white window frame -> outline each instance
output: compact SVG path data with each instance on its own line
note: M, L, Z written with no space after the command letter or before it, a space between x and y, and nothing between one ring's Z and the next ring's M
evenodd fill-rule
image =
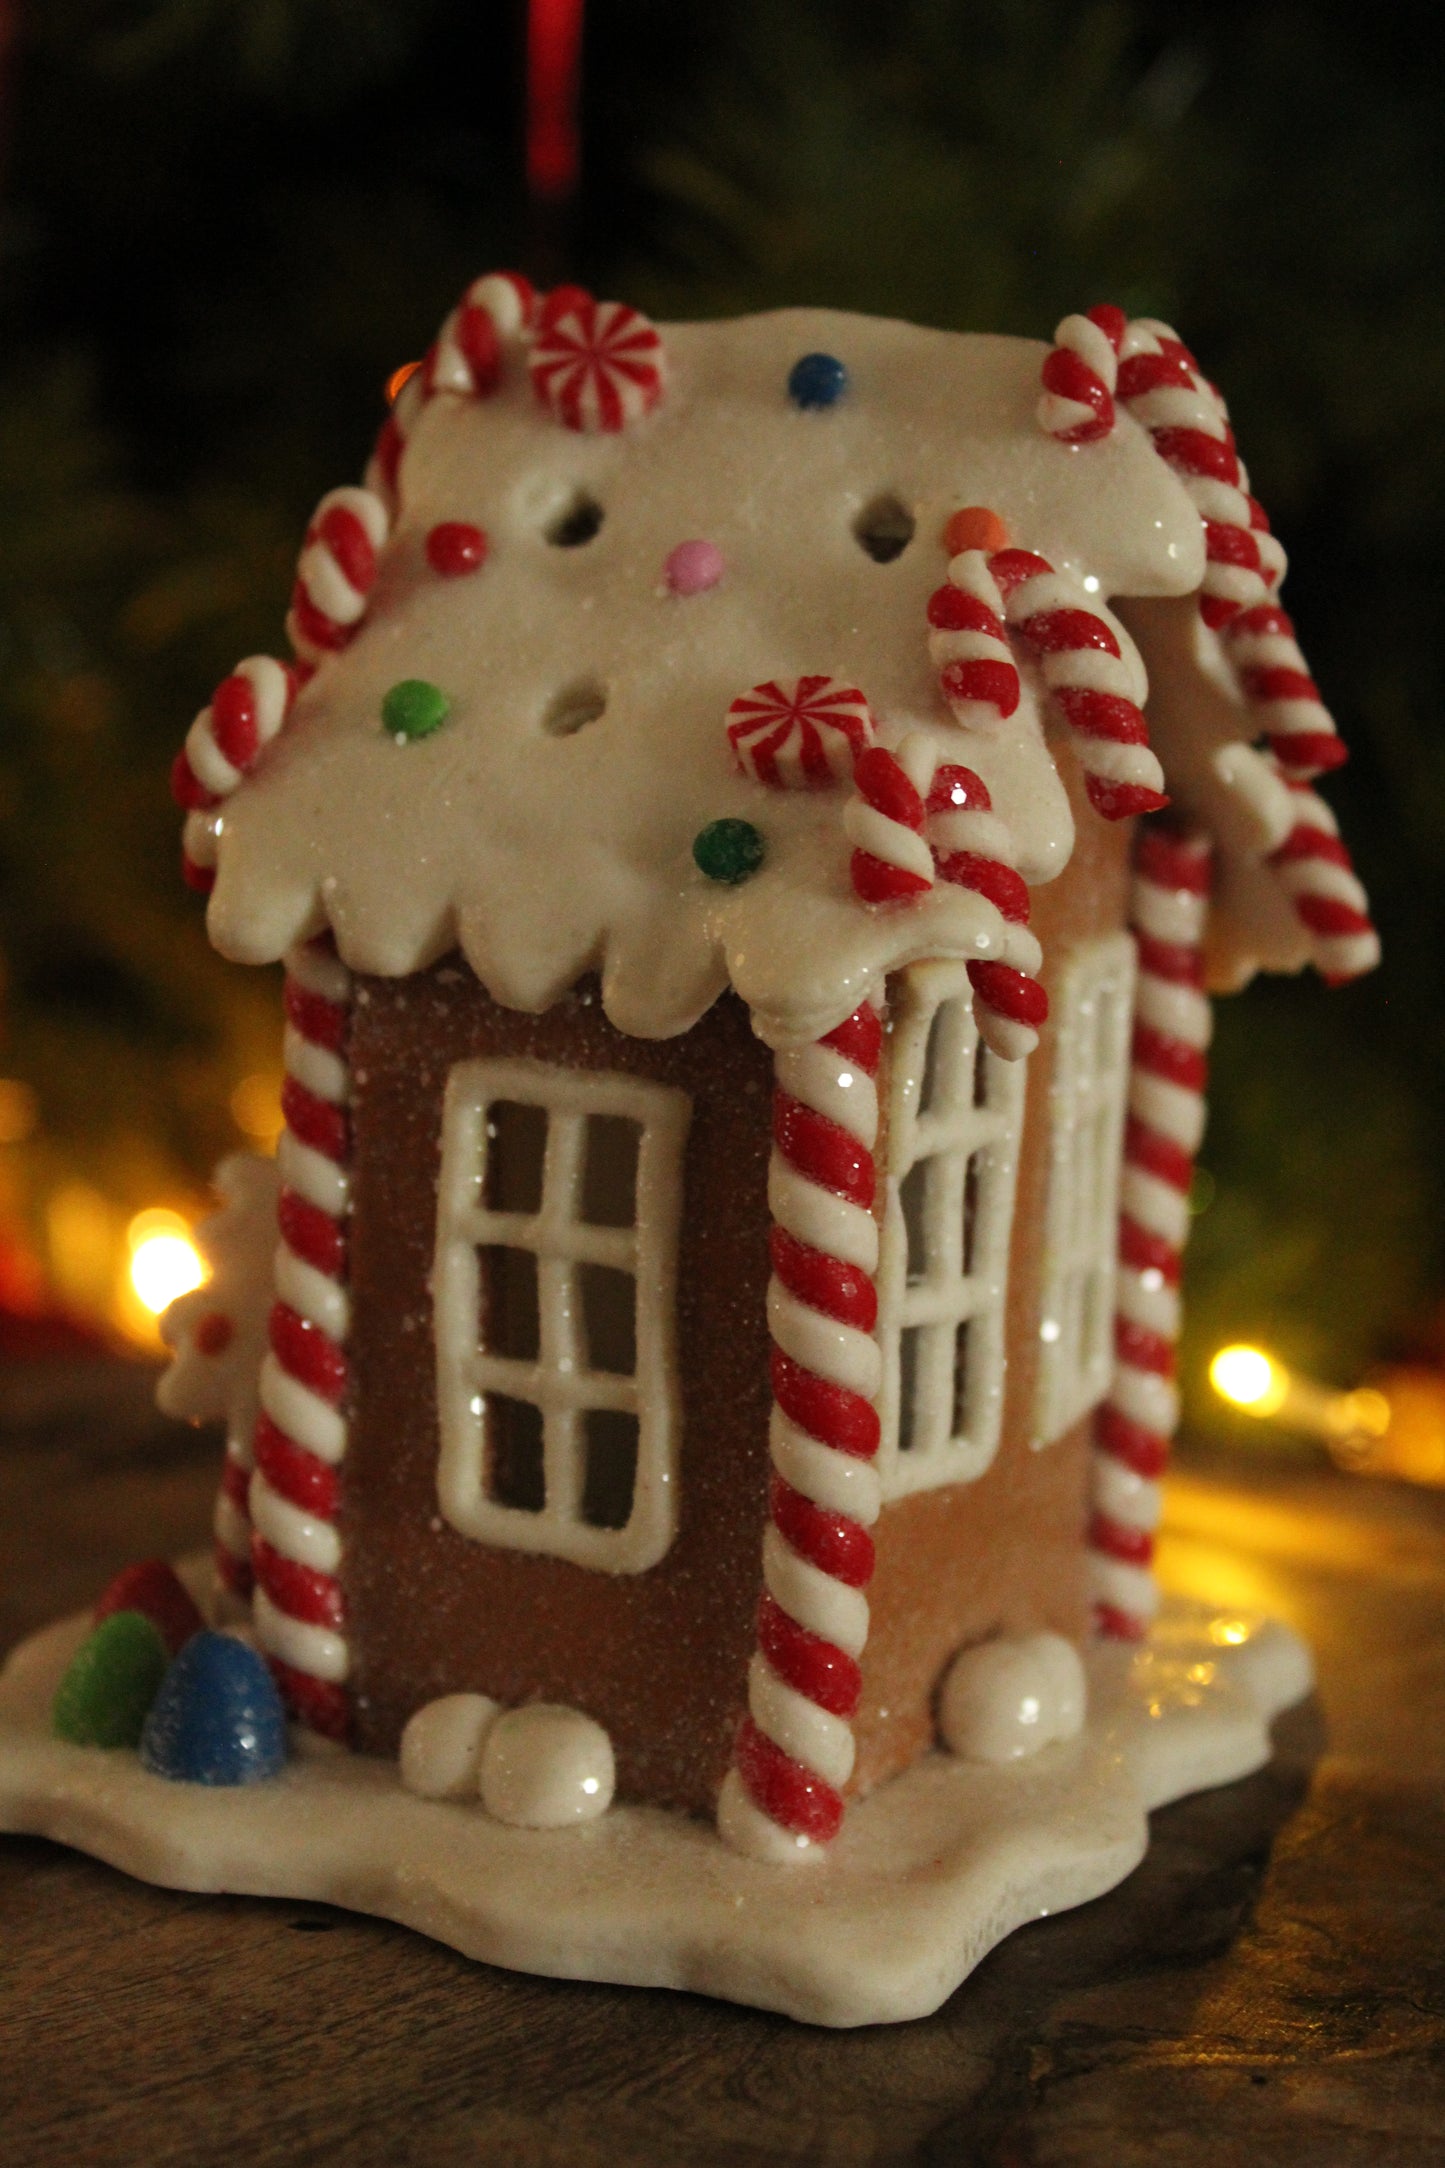
M1007 1283L1027 1064L1006 1063L981 1046L973 1016L971 987L962 964L924 963L906 970L891 1030L886 1199L879 1272L879 1336L883 1359L879 1472L885 1501L937 1486L976 1480L993 1462L1000 1438L1004 1392ZM926 1274L910 1284L902 1186L915 1164L932 1161L924 1208ZM910 1447L900 1450L901 1354L903 1332L920 1329ZM962 1430L954 1432L956 1332L969 1324ZM965 1200L969 1161L978 1155L971 1271L963 1271ZM934 1020L942 1012L931 1105L921 1106ZM976 1067L984 1059L985 1103L974 1105Z
M1054 1050L1050 1103L1050 1156L1041 1272L1038 1369L1032 1443L1041 1449L1062 1435L1105 1397L1112 1375L1121 1153L1128 1089L1137 953L1132 935L1120 932L1082 945L1067 962L1053 1000Z
M530 1060L479 1058L454 1065L445 1090L433 1288L440 1438L437 1485L442 1514L463 1536L493 1546L555 1556L610 1573L640 1573L661 1560L676 1533L680 1415L675 1339L676 1266L690 1097L681 1090L632 1075L567 1068ZM481 1346L482 1250L493 1245L531 1251L537 1258L539 1350L534 1362L504 1357ZM540 1207L536 1213L499 1212L485 1205L490 1109L500 1101L542 1108L547 1120ZM538 1512L502 1503L486 1493L488 1392L531 1403L542 1413L544 1504ZM586 1412L619 1409L638 1418L637 1456L631 1515L621 1529L596 1527L582 1520ZM616 1116L640 1125L633 1226L596 1227L581 1218L588 1116ZM588 1262L623 1270L635 1278L636 1369L628 1376L589 1369L575 1267Z

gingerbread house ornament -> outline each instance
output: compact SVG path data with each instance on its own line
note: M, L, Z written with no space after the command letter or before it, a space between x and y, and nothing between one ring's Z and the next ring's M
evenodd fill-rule
M332 492L306 534L289 625L295 659L245 662L197 719L176 768L188 872L224 956L285 967L285 1121L273 1181L228 1179L256 1205L262 1285L236 1291L255 1371L233 1396L210 1632L263 1659L292 1725L291 1765L267 1786L190 1781L142 1738L134 1797L85 1822L85 1744L24 1742L82 1621L0 1687L0 1819L42 1827L66 1760L66 1835L157 1879L329 1897L404 1920L481 1958L563 1974L688 1986L838 2024L929 2010L1012 1925L1111 1887L1141 1856L1149 1806L1262 1761L1270 1716L1309 1685L1308 1655L1282 1627L1159 1606L1150 1564L1177 1398L1173 1375L1191 1168L1203 1127L1209 996L1265 967L1354 977L1377 956L1364 898L1315 781L1343 752L1277 599L1284 558L1249 487L1221 398L1168 327L1097 308L1042 346L810 309L661 329L626 307L496 274L473 285L397 398L362 487ZM194 1414L217 1405L188 1340Z

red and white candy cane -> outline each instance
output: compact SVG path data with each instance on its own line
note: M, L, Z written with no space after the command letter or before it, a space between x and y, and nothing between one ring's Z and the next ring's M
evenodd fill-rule
M1088 444L1108 437L1115 424L1115 394L1119 351L1126 326L1124 312L1104 303L1080 315L1066 316L1055 329L1054 344L1041 369L1042 393L1036 411L1039 424L1049 434L1068 445Z
M422 366L423 390L430 396L442 391L477 397L489 397L500 387L505 343L518 340L531 328L537 313L537 295L530 282L518 273L493 273L474 281L444 322Z
M946 583L932 594L927 607L929 655L939 675L939 688L961 728L990 729L1014 715L1020 699L1019 675L1007 633L1003 600L986 551L973 548L950 559Z
M563 425L578 432L617 432L638 421L659 403L667 381L664 345L654 324L624 303L597 301L580 289L571 289L556 307L544 303L528 366L537 396Z
M1039 659L1048 694L1069 728L1083 769L1089 800L1104 817L1115 820L1156 810L1168 803L1161 766L1150 748L1142 704L1148 688L1143 665L1127 634L1121 635L1093 608L1079 580L1059 573L1039 554L1011 548L994 553L989 566L1002 598L1008 623Z
M304 538L286 631L298 656L314 666L351 642L360 626L377 573L378 555L388 539L391 518L381 498L369 488L336 488L323 497Z
M1213 629L1220 629L1240 610L1265 601L1283 573L1285 560L1260 503L1250 494L1247 474L1238 456L1223 397L1172 328L1153 319L1141 319L1129 323L1122 344L1118 381L1119 402L1148 430L1154 446L1183 484L1203 522L1206 547L1206 573L1200 592L1200 612Z
M856 758L873 741L874 727L867 699L859 689L815 673L787 685L774 680L759 685L732 701L727 713L727 735L740 768L758 782L775 789L814 789L851 779Z
M1088 1540L1096 1624L1105 1637L1142 1639L1158 1606L1152 1564L1161 1504L1160 1484L1180 1412L1175 1376L1180 1314L1179 1292L1194 1160L1204 1129L1210 1010L1204 987L1203 940L1211 886L1211 845L1202 835L1148 823L1139 832L1131 891L1131 922L1138 950L1138 974L1120 1210L1114 1370L1109 1396L1096 1416Z
M429 400L440 391L486 397L499 387L504 345L526 339L536 321L539 301L530 282L517 272L491 273L473 282L446 320L430 353L404 379L396 393L365 473L365 484L394 510L397 500L400 463L407 442Z
M932 776L931 756L915 781L899 756L875 744L858 756L854 771L854 791L844 810L844 830L854 845L850 869L853 888L863 902L874 905L912 900L934 886L934 859L924 836L925 794ZM917 732L904 744L927 749L927 741Z
M974 994L974 1019L982 1039L1001 1059L1018 1060L1033 1052L1048 1011L1047 995L1036 977L1043 959L1037 939L1028 929L1030 910L1028 888L1015 867L1015 850L1010 829L994 811L988 789L974 770L946 763L936 769L926 797L927 837L933 851L938 880L978 892L996 907L1004 923L1004 945L1000 959L970 962L967 967Z
M862 1687L859 1661L868 1633L867 1587L875 1564L870 1528L881 1509L876 1461L881 1357L876 1339L878 1228L874 1214L881 1018L867 1003L816 1044L778 1053L769 1184L773 1276L767 1298L772 1354L771 1489L756 1650L749 1672L749 1703L719 1804L719 1832L738 1849L763 1859L786 1860L817 1853L838 1831L854 1760L852 1724Z
M344 1740L349 1731L348 1650L339 1568L340 1470L347 1444L349 1300L346 1225L351 1204L348 1035L352 977L325 938L292 952L287 958L284 1111L286 1125L278 1148L280 1233L268 1353L262 1362L250 1505L255 1628L289 1708L300 1721L325 1736Z
M1297 818L1284 842L1271 856L1270 866L1291 897L1297 915L1309 937L1313 964L1328 984L1343 984L1374 969L1380 961L1380 940L1370 918L1366 893L1358 878L1330 807L1308 784L1291 783Z
M1305 784L1342 764L1348 755L1295 639L1292 620L1276 602L1264 602L1242 610L1228 622L1222 635L1262 734L1287 781Z
M196 717L170 772L174 800L188 813L213 809L240 784L267 745L280 731L289 715L298 684L289 667L267 656L248 657L218 686L210 702Z

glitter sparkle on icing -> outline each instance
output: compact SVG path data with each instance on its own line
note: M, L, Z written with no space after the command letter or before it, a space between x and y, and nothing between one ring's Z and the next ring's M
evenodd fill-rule
M823 410L836 405L846 394L849 382L847 367L839 358L824 352L804 354L793 366L788 375L788 394L794 405L803 410Z
M489 547L488 537L481 528L467 522L449 521L434 525L428 533L425 546L427 560L432 569L445 578L460 577L476 572L485 563Z
M382 700L382 720L385 728L398 738L410 741L430 736L441 727L449 714L451 704L447 696L440 688L426 680L408 679L393 685Z
M708 823L697 835L693 844L693 858L700 871L710 880L726 885L737 885L745 881L761 867L765 854L763 834L751 823L737 818L721 818Z
M725 561L721 549L706 539L694 539L679 544L669 553L664 566L664 582L673 594L684 597L692 596L709 590L719 582L725 569Z

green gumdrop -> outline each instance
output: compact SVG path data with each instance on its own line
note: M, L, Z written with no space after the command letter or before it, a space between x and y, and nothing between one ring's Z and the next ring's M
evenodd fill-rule
M150 1620L136 1611L119 1611L104 1619L79 1648L62 1678L52 1705L52 1729L58 1737L79 1745L106 1747L137 1747L148 1711L160 1687L169 1659L162 1637Z
M385 728L398 737L414 740L428 736L440 728L450 712L450 701L441 688L426 680L412 679L398 682L387 691L382 702L382 718Z
M711 821L695 837L692 856L699 869L708 879L728 885L736 885L749 878L762 864L765 853L764 840L759 830L750 822L732 817Z

